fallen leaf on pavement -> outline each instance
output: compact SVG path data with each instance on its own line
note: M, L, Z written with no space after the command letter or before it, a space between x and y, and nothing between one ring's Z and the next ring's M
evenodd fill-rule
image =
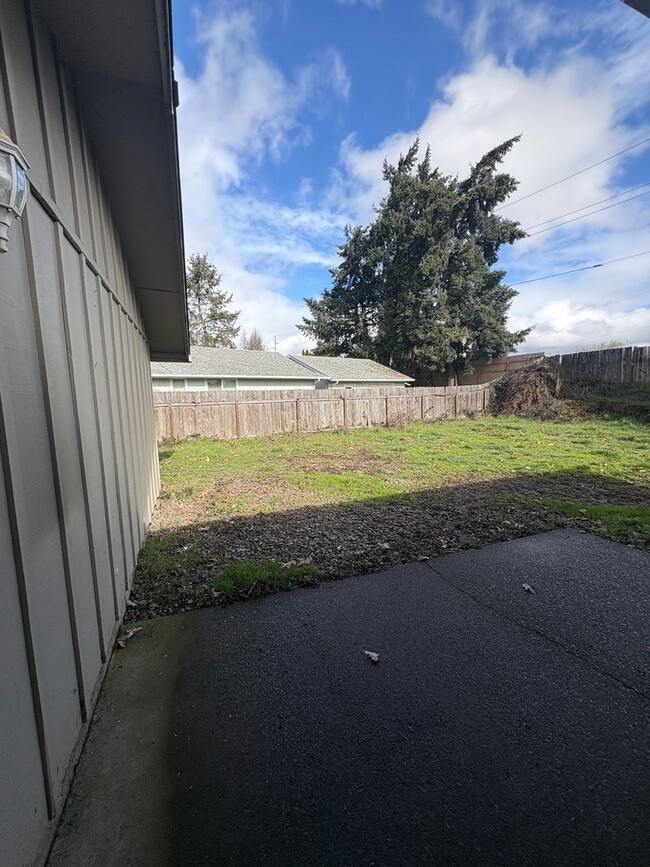
M127 641L137 633L142 630L143 627L134 627L129 630L117 639L116 645L120 648L125 648Z
M365 650L364 649L364 654L374 663L378 663L380 658L380 654L376 652Z
M379 545L380 549L387 550L389 550L391 547L390 543L386 542L384 542Z
M531 585L527 583L522 583L522 588L527 592L532 594L536 594L534 589Z

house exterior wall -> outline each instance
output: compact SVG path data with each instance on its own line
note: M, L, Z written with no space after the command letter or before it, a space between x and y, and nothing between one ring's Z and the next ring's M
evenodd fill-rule
M115 636L159 486L147 339L109 205L77 105L73 75L59 63L51 34L23 0L2 0L0 7L0 123L29 159L31 192L23 218L10 229L9 252L0 257L0 634L3 638L0 671L0 861L14 867L43 861L66 795L68 783Z
M388 387L395 388L404 388L409 383L397 381L366 381L362 382L358 381L354 381L338 380L340 381L330 383L329 387L334 389L347 388L384 388Z
M246 390L246 391L263 389L274 390L288 390L292 389L307 390L313 391L315 386L314 381L301 379L292 380L288 379L269 380L262 378L257 379L238 379L236 386L237 390Z

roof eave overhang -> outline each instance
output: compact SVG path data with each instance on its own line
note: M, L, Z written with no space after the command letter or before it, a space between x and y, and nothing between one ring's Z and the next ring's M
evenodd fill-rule
M650 18L650 0L623 0L626 4L630 6L642 14L643 14Z
M176 87L173 75L173 53L170 0L34 0L34 6L43 14L55 38L61 60L72 70L82 118L107 194L148 337L152 361L188 361L189 341L176 114Z

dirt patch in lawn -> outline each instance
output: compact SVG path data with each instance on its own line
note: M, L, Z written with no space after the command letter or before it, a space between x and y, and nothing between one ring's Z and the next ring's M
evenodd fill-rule
M373 475L382 468L384 461L382 457L367 450L361 449L355 449L346 453L334 452L320 452L314 456L303 456L292 464L293 469L305 472L319 471L335 475L339 475L350 472L369 475Z

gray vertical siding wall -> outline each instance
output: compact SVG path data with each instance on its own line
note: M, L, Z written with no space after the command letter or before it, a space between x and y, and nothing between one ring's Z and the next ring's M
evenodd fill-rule
M31 193L23 220L11 228L10 250L0 261L0 865L10 867L42 861L66 793L71 771L126 601L136 561L159 488L147 340L110 210L110 196L103 188L76 100L73 75L59 64L52 36L23 0L2 0L0 7L0 124L19 145L31 163Z

